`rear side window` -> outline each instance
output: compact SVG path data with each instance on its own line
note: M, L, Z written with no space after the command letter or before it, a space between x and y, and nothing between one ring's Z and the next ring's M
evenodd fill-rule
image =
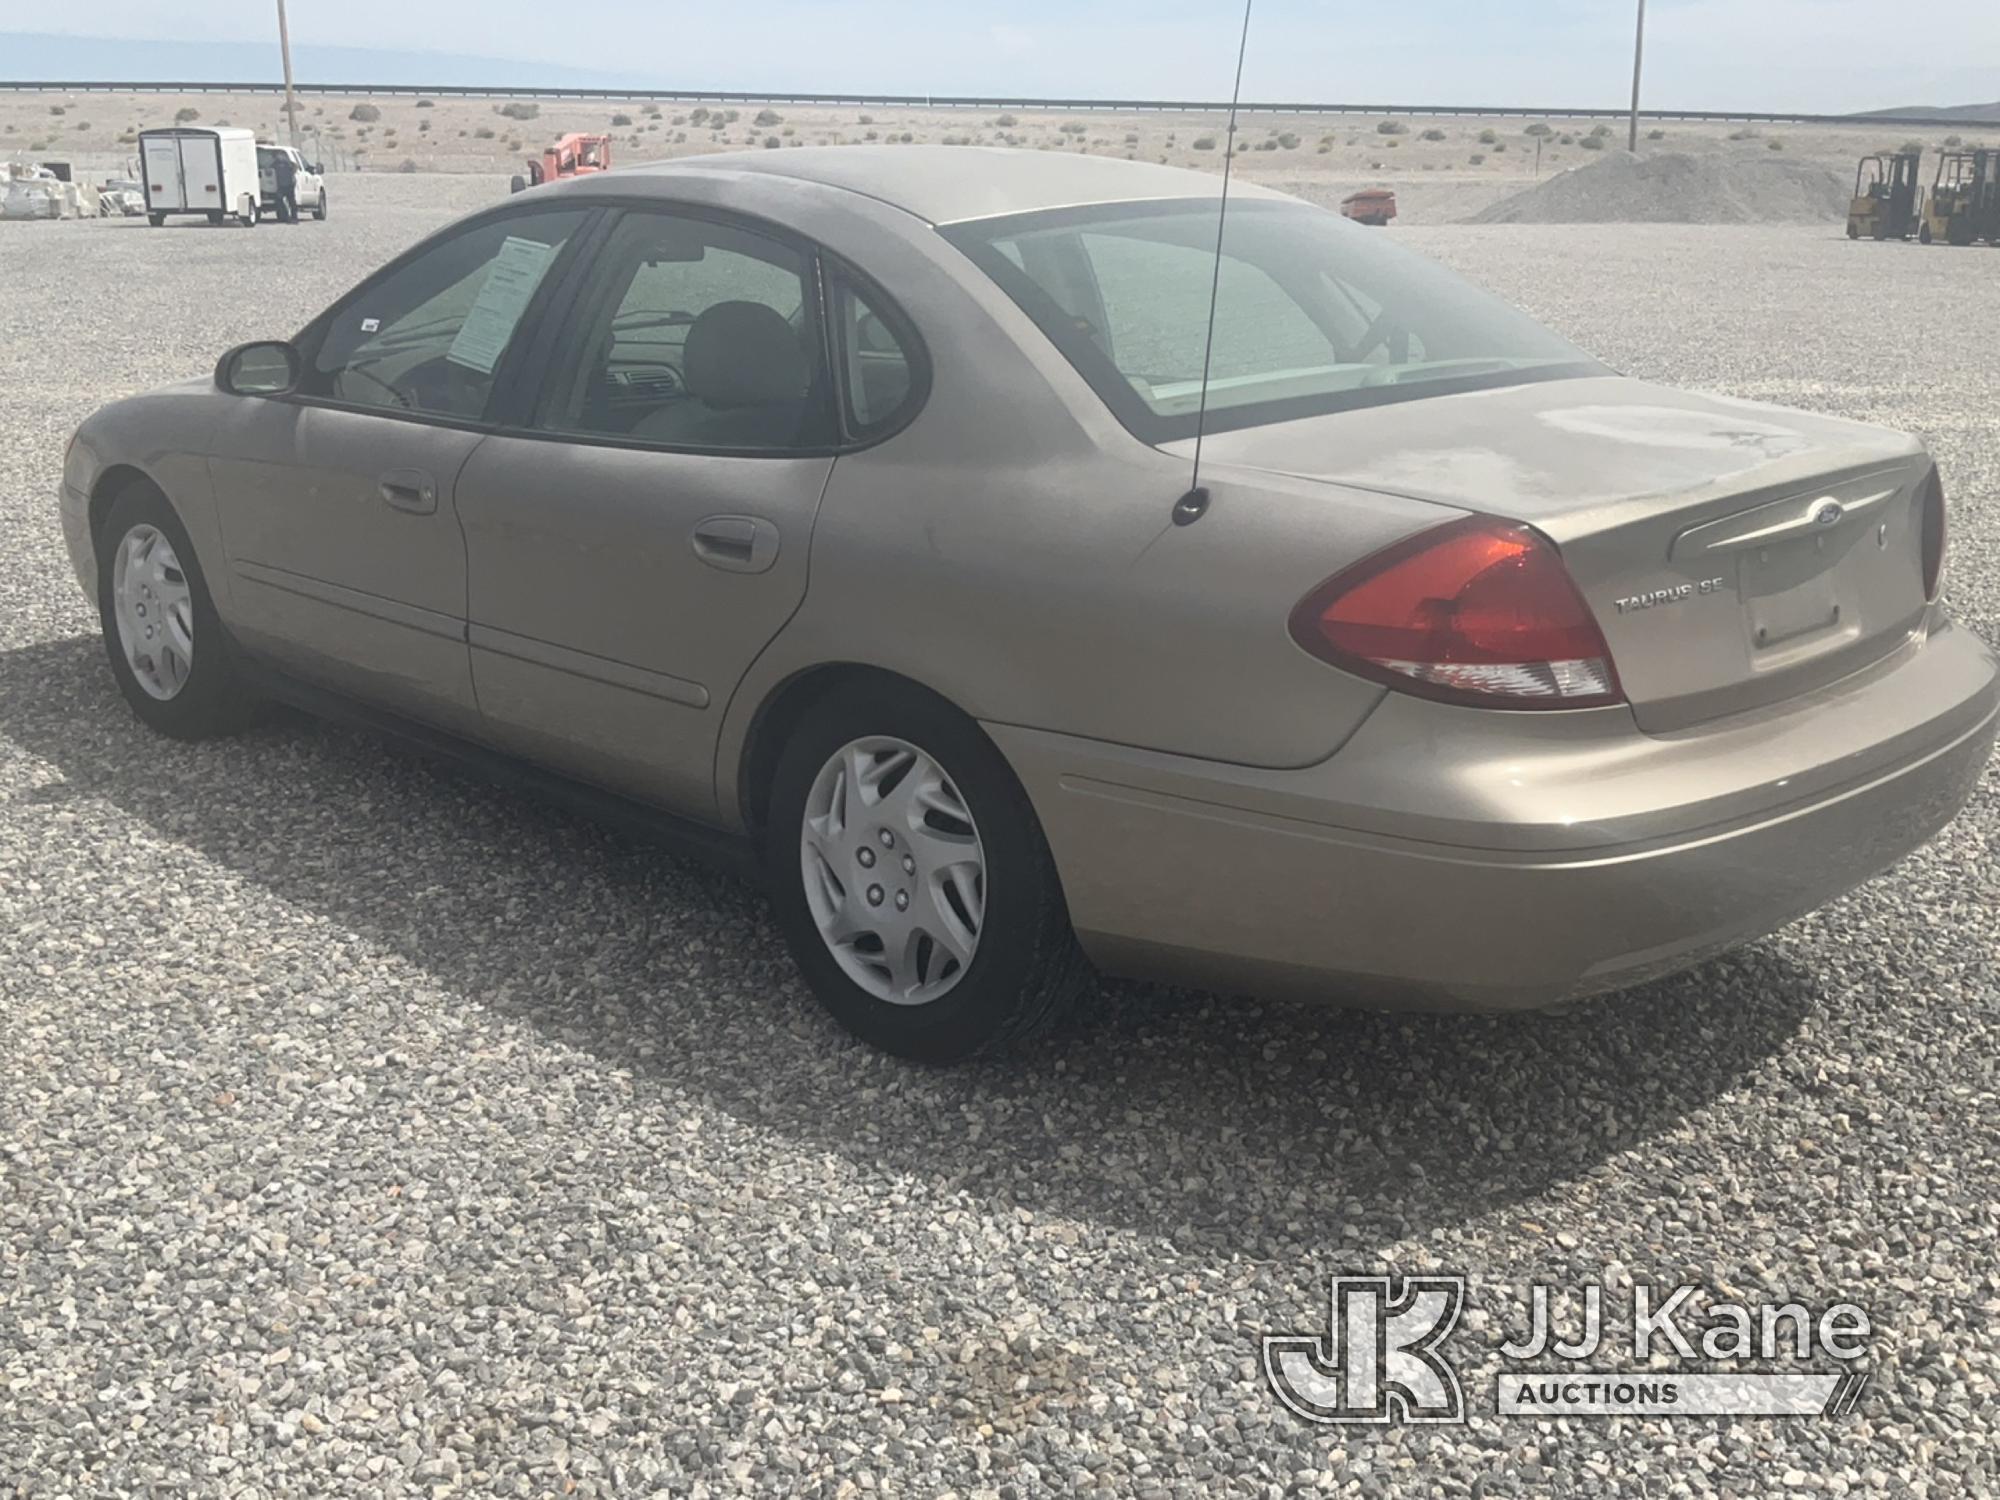
M887 303L878 301L844 274L835 274L830 284L834 345L840 363L844 422L849 436L860 439L882 434L899 423L922 394L919 389L922 367L913 331Z
M485 411L495 372L533 296L547 276L559 252L586 216L582 209L512 215L472 227L388 270L342 304L329 321L301 381L301 392L347 405L476 420Z
M750 229L674 212L632 211L621 217L594 263L588 289L534 423L545 430L700 450L774 454L828 447L834 436L809 254Z

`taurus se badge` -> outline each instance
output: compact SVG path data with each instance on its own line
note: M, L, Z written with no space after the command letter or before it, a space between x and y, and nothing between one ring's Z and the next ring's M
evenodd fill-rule
M1619 615L1682 602L1694 597L1714 594L1724 589L1724 578L1716 577L1671 586L1616 599L1614 603Z

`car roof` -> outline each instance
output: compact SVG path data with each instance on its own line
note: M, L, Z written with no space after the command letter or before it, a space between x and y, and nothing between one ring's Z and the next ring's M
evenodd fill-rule
M655 183L663 194L688 177L723 172L752 172L844 189L887 203L936 225L1099 203L1217 198L1223 180L1216 174L1072 152L981 147L856 145L719 153L618 169L613 175L628 189ZM1240 182L1232 185L1231 194L1277 199L1287 196Z

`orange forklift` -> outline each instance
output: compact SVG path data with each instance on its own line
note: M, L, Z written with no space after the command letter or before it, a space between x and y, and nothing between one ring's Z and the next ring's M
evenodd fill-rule
M563 178L608 170L612 163L612 137L607 134L573 133L562 136L538 157L528 160L526 176L517 174L511 179L511 191L520 192L528 187Z

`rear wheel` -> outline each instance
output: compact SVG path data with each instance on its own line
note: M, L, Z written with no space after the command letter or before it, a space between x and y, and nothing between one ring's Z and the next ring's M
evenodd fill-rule
M100 619L113 674L128 704L148 726L177 738L202 738L239 729L249 718L253 700L241 684L233 658L187 534L164 495L148 483L128 488L114 503L97 537Z
M914 689L872 685L836 695L810 710L781 755L772 785L764 854L778 920L813 992L836 1018L863 1040L898 1055L942 1063L1049 1030L1073 1004L1090 974L1071 932L1058 876L1032 807L1004 759L973 722L942 701Z

